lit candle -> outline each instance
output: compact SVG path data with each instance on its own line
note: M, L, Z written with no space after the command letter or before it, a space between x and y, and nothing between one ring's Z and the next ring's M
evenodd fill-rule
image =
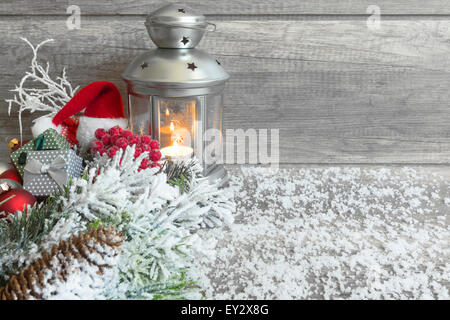
M170 126L165 126L160 129L160 131L162 134L171 135L175 130L174 123L172 122L170 122Z
M164 157L168 157L168 158L173 160L178 159L190 158L192 156L193 152L193 148L185 146L180 146L175 140L173 144L173 145L168 147L162 148L161 151Z

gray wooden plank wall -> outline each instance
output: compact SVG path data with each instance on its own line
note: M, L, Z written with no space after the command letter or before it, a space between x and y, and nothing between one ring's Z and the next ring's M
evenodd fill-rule
M371 1L339 0L276 1L266 0L257 2L238 0L226 1L198 0L185 3L206 13L210 21L217 24L218 31L207 35L199 47L217 57L232 76L226 88L224 128L279 128L281 163L401 163L448 164L450 160L450 4L445 0L422 1L412 0L376 1L382 12L380 29L368 28L366 10ZM21 1L3 0L0 4L0 129L0 141L17 136L17 122L15 117L8 117L5 99L11 96L9 92L28 68L31 52L18 37L23 36L35 43L51 37L56 41L42 50L42 57L47 59L55 72L67 66L69 77L73 84L85 85L95 80L108 80L118 84L125 97L125 87L119 75L134 57L153 46L144 28L145 14L162 5L161 1L138 0L128 1L83 0L75 1L82 9L81 30L67 30L65 11L70 1ZM6 161L5 143L0 143L0 160ZM29 126L31 117L24 119L25 127Z

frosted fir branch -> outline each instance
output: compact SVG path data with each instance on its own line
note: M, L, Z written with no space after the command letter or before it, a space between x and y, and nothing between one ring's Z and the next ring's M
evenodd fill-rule
M188 193L184 194L169 204L166 209L174 224L193 230L200 228L209 228L220 227L224 225L229 226L234 222L233 214L236 209L232 194L218 188L214 185L210 184L207 180L201 180L192 184Z
M46 300L55 299L87 299L100 298L105 285L114 274L113 267L117 264L117 260L123 240L122 235L112 227L106 228L100 227L92 229L87 233L82 233L78 235L72 235L69 239L61 241L36 260L26 269L21 271L20 276L14 275L5 287L0 288L0 294L2 298L13 299L42 299Z
M1 274L6 275L15 274L58 241L100 225L111 225L124 235L125 242L122 246L122 252L113 271L114 275L113 280L109 281L99 297L113 298L149 298L184 297L198 293L198 289L191 289L196 271L196 258L200 253L208 256L214 253L215 244L210 241L206 243L197 235L192 232L200 226L217 226L231 223L234 206L230 201L231 197L201 177L199 169L195 165L179 163L174 166L171 177L175 178L181 174L186 175L187 192L182 193L178 187L168 183L168 176L157 168L144 170L139 170L140 162L149 155L145 153L134 160L135 146L130 146L125 151L120 150L113 159L98 156L89 164L82 177L73 179L64 194L57 198L53 207L43 206L43 212L33 215L39 223L29 223L30 227L23 227L16 235L17 241L10 241L8 236L0 247ZM39 241L33 241L27 246L16 247L23 237L27 237L26 230L32 230L41 224L45 230L39 237ZM5 230L12 230L10 225L4 223ZM73 286L79 281L74 277Z
M38 118L46 116L54 116L75 94L79 87L73 88L66 76L66 71L63 67L62 75L53 80L49 74L50 66L48 61L44 68L38 61L38 52L41 47L50 42L55 41L52 39L48 39L35 46L25 38L19 38L29 45L33 53L33 57L31 60L30 71L27 71L15 89L9 91L14 93L13 98L4 100L8 103L8 114L10 115L14 106L18 107L18 114L20 135L21 141L23 132L22 121L22 112L27 111L33 113L37 111L47 113ZM40 85L43 88L35 88Z
M189 230L173 224L173 218L168 216L163 209L180 195L178 188L167 183L167 176L157 168L144 170L139 170L140 162L149 155L145 153L134 160L135 146L130 146L124 151L120 150L112 160L104 157L96 157L89 166L84 178L75 179L70 188L68 198L65 203L66 208L70 208L91 222L99 221L104 224L112 225L126 236L127 240L123 245L122 262L118 267L120 271L117 287L125 282L129 292L139 291L141 287L148 286L155 281L164 281L175 275L180 274L181 270L189 267L193 260L189 258Z
M0 285L4 283L12 274L16 274L22 269L28 267L31 262L41 256L42 252L50 250L52 246L62 240L66 239L71 235L85 229L86 224L81 221L79 215L72 212L62 211L60 197L51 197L45 202L28 209L23 214L10 215L5 219L0 219Z
M124 153L121 149L112 160L104 157L95 158L86 172L86 179L78 179L74 180L69 192L69 196L66 205L71 207L90 221L112 215L120 214L123 212L129 212L128 209L132 204L143 197L149 197L152 202L153 207L146 207L149 211L162 206L165 203L178 195L177 189L168 185L164 174L155 175L160 169L156 168L139 171L139 167L142 160L149 155L144 153L134 160L135 146L127 147Z
M232 194L228 191L219 188L217 184L212 183L201 174L202 168L197 159L188 160L166 163L164 170L170 179L169 182L178 186L183 194L183 196L179 197L166 208L176 224L182 224L191 229L220 227L224 225L229 226L234 222L233 212L236 210Z
M192 182L200 178L201 177L202 168L197 158L194 158L189 160L167 161L164 166L163 170L166 174L169 182L173 185L177 185L180 187L180 191L184 192L188 191L190 186Z

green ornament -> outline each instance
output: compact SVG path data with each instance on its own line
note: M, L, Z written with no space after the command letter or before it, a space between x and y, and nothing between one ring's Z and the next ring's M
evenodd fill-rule
M26 164L27 156L27 152L23 152L19 155L18 159L18 163L21 165L25 165Z
M35 151L36 150L44 150L45 146L45 137L46 136L42 135L40 136L34 140Z

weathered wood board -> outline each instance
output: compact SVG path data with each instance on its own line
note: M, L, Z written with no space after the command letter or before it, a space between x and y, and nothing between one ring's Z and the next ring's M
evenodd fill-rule
M325 14L366 14L369 5L377 5L381 10L381 14L433 14L437 15L450 14L450 6L447 0L379 0L375 1L365 0L285 0L281 1L273 0L260 0L256 1L242 0L229 0L225 1L207 0L186 0L181 2L206 14L238 14L264 14L268 15L285 14L312 14L316 15ZM136 0L122 0L118 1L104 0L79 0L75 1L63 0L3 0L0 4L0 14L40 14L44 15L65 14L67 6L75 4L81 8L83 14L101 15L110 14L146 14L168 3L170 1Z
M284 19L261 21L253 19L228 21L224 19L217 19L218 32L207 35L199 47L218 57L232 77L226 88L224 121L226 128L280 128L280 162L287 163L450 163L450 104L450 20L446 18L404 18L384 20L378 30L367 29L365 18L348 17L344 19ZM94 80L109 80L117 84L125 95L125 87L120 75L128 63L137 55L153 46L145 30L142 16L95 16L83 17L81 30L67 30L64 16L0 16L0 25L3 35L0 46L0 137L2 141L9 137L17 136L17 119L7 117L7 106L3 100L10 96L9 90L17 83L29 66L31 51L18 37L25 36L35 43L48 38L55 38L55 43L42 49L42 57L48 59L53 70L60 70L66 65L73 84L85 85ZM25 127L29 126L30 116L24 120Z

